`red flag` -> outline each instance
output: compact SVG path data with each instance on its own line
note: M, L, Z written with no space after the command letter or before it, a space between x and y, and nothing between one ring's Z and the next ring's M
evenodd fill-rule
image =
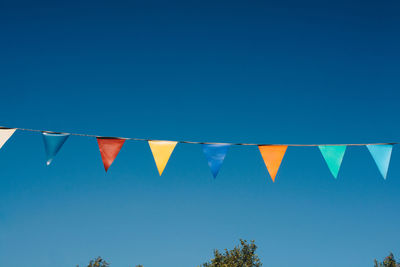
M104 166L106 172L113 162L115 158L116 158L122 147L125 141L125 139L112 138L102 137L97 137L97 140L102 159Z

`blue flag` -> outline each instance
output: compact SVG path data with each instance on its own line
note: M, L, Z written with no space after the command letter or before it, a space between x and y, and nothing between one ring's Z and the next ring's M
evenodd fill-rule
M42 132L47 158L47 159L46 165L51 165L50 164L69 136L71 134L59 133Z
M202 146L203 152L207 158L208 164L214 177L215 179L221 167L230 145L228 144L203 144Z
M392 151L392 145L367 145L367 147L375 162L378 168L384 179L386 179Z

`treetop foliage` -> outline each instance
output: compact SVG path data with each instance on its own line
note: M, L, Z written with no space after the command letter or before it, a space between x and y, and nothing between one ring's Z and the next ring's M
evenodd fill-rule
M214 250L214 258L208 263L203 264L202 267L259 267L263 265L255 252L257 247L252 240L249 244L246 240L240 239L240 245L231 250L225 249L226 250L222 253L217 250L218 249Z
M375 258L375 263L374 267L400 267L400 262L396 262L395 258L394 257L393 253L390 253L389 256L386 257L383 262L378 262Z
M256 252L257 247L253 241L247 242L246 240L240 239L240 244L236 246L231 250L226 249L222 252L216 249L214 251L214 258L209 261L197 267L261 267L262 264ZM374 267L400 267L400 262L397 262L392 252L383 260L383 262L379 262L375 259L374 263ZM111 265L100 257L98 257L90 261L88 267L108 267ZM143 265L136 265L136 267L143 267Z
M88 266L86 267L109 267L110 265L109 263L104 260L100 257L98 257L95 259L90 261ZM76 266L79 267L79 265Z

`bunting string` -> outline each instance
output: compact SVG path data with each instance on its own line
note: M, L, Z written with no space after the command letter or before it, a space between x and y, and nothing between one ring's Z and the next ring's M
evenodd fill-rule
M387 143L370 143L348 144L264 144L242 143L226 143L206 142L184 141L158 140L139 138L116 137L102 136L87 134L63 132L58 132L43 130L20 128L12 128L0 126L0 149L14 133L17 130L22 131L37 132L42 134L45 149L47 158L46 164L50 165L57 154L67 140L70 135L96 138L104 168L106 173L113 163L123 146L126 140L141 141L147 142L153 155L154 160L160 176L161 176L175 148L178 143L197 144L201 144L203 152L206 158L213 177L216 178L221 168L230 146L257 146L270 176L274 183L276 176L288 147L318 147L333 177L337 179L339 172L346 150L347 146L364 146L368 149L380 172L383 178L386 179L393 147L399 143L395 142Z
M283 144L261 143L240 143L218 142L209 142L197 141L177 140L173 141L178 143L195 144L223 144L237 146L277 146L277 145L281 146L302 147L308 147L331 146L356 146L379 145L396 145L400 144L399 142L391 142L369 143L361 143L339 144ZM100 138L109 138L129 140L136 141L142 141L146 142L151 141L172 141L170 140L151 139L145 138L123 137L109 136L105 136L89 134L77 133L54 131L33 129L23 128L10 127L0 126L0 129L13 129L21 131L25 131L42 133L65 134L75 136L89 137Z

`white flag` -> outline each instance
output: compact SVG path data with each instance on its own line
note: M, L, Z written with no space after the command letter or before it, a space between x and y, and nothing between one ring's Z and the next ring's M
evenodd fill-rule
M14 133L16 130L17 129L1 128L0 129L0 150L2 147L7 141Z

